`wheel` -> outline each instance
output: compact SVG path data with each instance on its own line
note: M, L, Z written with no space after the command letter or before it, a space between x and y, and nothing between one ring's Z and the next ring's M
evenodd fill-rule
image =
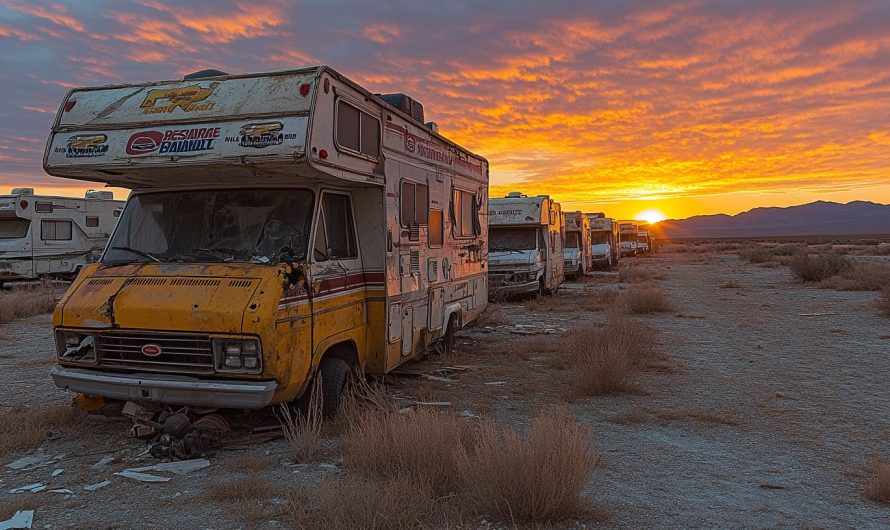
M450 316L446 329L442 337L433 344L432 353L444 356L452 353L454 346L454 329L456 325L456 319L454 314Z
M328 419L334 417L338 412L342 395L350 375L351 370L350 366L345 360L334 357L327 357L322 359L318 372L321 376L322 389L322 412L323 418Z
M538 292L537 290L535 297L539 297L548 293L545 287L544 280L542 277L539 281L539 285Z
M583 264L579 264L577 269L575 273L575 280L582 278L584 275Z

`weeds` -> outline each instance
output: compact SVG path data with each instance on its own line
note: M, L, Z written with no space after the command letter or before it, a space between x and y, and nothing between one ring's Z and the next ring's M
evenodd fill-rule
M44 442L52 432L62 426L71 424L80 417L73 407L66 405L27 407L19 403L13 406L10 411L0 414L0 454L8 454L32 448Z
M474 512L506 522L543 523L559 520L576 515L583 510L584 504L580 494L600 456L591 448L591 432L578 424L564 408L549 411L543 411L534 418L525 433L521 434L510 428L500 430L490 421L483 423L474 437L471 448L458 460L464 487L464 501Z
M888 503L890 503L890 465L880 462L875 462L874 467L874 477L866 484L864 492L866 497L874 501Z
M621 302L628 312L635 314L647 314L674 311L674 305L666 295L661 288L653 285L631 285L628 289L621 294Z
M638 267L626 267L619 270L618 278L620 283L638 283L653 280L664 279L664 274L648 268Z
M19 318L24 318L40 314L52 312L56 304L54 292L42 289L22 289L0 294L0 323L8 323Z
M335 530L346 530L355 528L395 530L420 527L433 509L435 502L429 492L400 477L371 481L362 477L346 476L339 479L326 479L320 485L299 490L290 495L288 505L289 526L295 528L321 528Z
M772 262L776 261L776 256L767 248L760 246L756 246L751 248L740 251L738 255L752 263L760 264Z
M872 261L857 260L851 261L851 265L839 274L826 278L820 283L820 287L829 288L845 291L880 291L886 286L890 286L890 264Z
M305 414L294 413L290 405L286 404L279 405L278 411L282 426L282 431L286 440L291 447L295 458L297 462L309 462L318 458L324 451L325 447L322 442L324 426L321 389L323 385L321 373L318 373L312 384L311 392Z
M459 476L453 464L454 452L463 447L468 437L467 424L458 418L426 409L420 408L409 414L365 412L352 421L343 439L344 461L347 467L367 477L381 477L391 479L405 479L438 495L445 495L457 490Z
M215 480L208 483L207 488L209 496L215 501L236 501L240 504L245 504L261 499L270 497L272 493L272 487L267 479L254 472L243 477L229 480Z
M876 303L878 310L882 315L890 317L890 287L885 287L877 298Z
M575 355L575 392L579 395L600 395L631 390L633 380L640 368L642 361L651 356L655 349L654 333L647 327L635 322L616 311L611 311L608 316L608 321L604 326L578 328L572 334L570 349Z
M729 280L721 284L721 288L732 289L737 289L742 287L740 283L741 282L739 282L735 280Z
M850 259L842 255L835 253L813 255L806 253L800 253L790 259L788 265L791 269L792 273L800 280L804 282L820 282L834 276L848 273L852 267Z

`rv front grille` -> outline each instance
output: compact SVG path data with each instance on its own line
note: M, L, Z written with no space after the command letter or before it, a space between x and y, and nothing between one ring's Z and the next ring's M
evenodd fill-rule
M207 335L144 331L111 331L100 333L97 338L97 346L100 367L139 371L145 371L205 375L214 373L214 363L211 339Z

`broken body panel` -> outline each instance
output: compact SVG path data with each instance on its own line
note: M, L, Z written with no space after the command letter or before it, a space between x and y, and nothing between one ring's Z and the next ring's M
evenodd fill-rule
M87 191L85 198L60 197L35 195L31 189L15 189L12 194L0 197L0 282L19 280L31 280L43 277L73 278L83 266L98 260L123 208L124 201L113 201L110 192ZM71 148L67 148L66 156L71 156Z
M485 258L488 164L325 66L290 71L71 91L63 103L47 147L44 166L50 174L126 187L134 190L101 263L87 267L61 300L53 318L61 364L51 372L57 385L75 391L123 399L219 407L254 408L293 400L305 393L323 358L337 357L364 371L384 373L424 352L451 329L471 323L487 306ZM105 134L108 144L102 157L70 161L57 150L71 135Z
M547 196L529 197L512 192L507 198L491 198L488 217L489 227L489 277L492 293L496 296L555 292L564 281L563 228L560 205Z

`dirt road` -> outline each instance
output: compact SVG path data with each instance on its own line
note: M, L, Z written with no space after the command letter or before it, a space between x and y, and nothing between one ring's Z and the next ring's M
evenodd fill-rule
M794 282L786 268L762 268L727 254L664 254L639 260L666 275L660 283L678 308L675 312L636 318L659 331L660 348L671 369L644 372L638 393L578 399L567 399L568 368L554 361L561 353L546 350L547 335L520 335L604 321L603 313L580 308L578 299L591 291L616 288L614 275L599 275L597 281L566 286L552 301L498 304L497 322L462 333L456 357L438 362L463 366L438 382L404 377L391 380L395 395L452 403L448 409L468 417L490 414L499 422L525 424L543 405L564 404L595 433L602 461L585 491L595 504L614 514L603 526L612 528L838 527L879 528L890 525L890 507L865 500L862 493L869 458L890 455L890 387L885 381L890 369L890 322L869 307L874 294L816 289ZM336 452L318 463L292 467L287 447L281 440L246 449L220 452L209 468L162 483L142 484L111 473L151 462L145 443L126 437L127 424L92 422L64 431L62 438L45 443L47 453L67 453L59 476L51 478L52 467L26 471L0 470L0 507L34 504L36 527L143 527L196 528L279 527L283 494L295 484L311 483L341 471ZM0 386L8 391L5 402L60 403L70 398L54 388L48 378L52 348L48 317L37 317L0 327ZM273 487L248 504L219 498L211 484L258 474ZM7 489L36 482L71 488L74 494L8 494ZM90 467L106 453L117 459L105 468ZM112 484L88 493L81 487L108 479ZM566 522L568 528L590 522ZM723 287L731 279L739 287Z

